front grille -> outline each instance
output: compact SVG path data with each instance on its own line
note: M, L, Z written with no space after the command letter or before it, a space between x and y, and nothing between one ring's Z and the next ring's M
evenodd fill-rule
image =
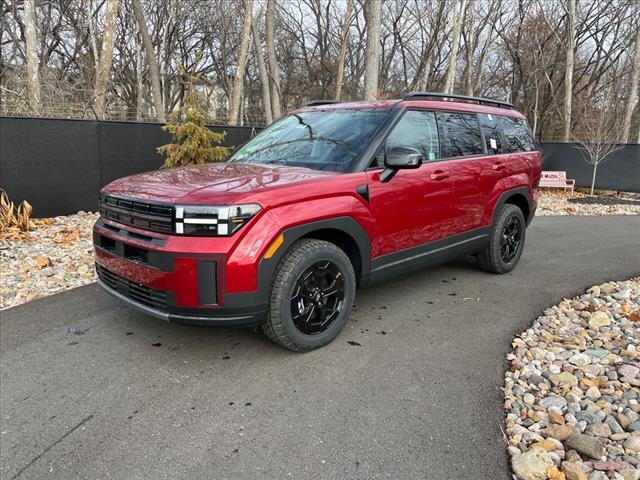
M173 207L169 205L150 203L142 201L120 198L115 196L102 194L100 197L100 214L105 217L120 223L140 228L145 230L162 233L172 233L173 229Z
M158 310L167 311L167 293L163 291L134 282L124 278L112 272L97 264L96 265L96 271L99 279L105 284L119 293L137 302Z

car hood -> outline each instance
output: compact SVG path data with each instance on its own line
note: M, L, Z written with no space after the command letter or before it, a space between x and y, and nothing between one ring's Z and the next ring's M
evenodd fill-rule
M165 202L198 203L224 203L245 197L249 194L302 182L334 176L336 172L324 172L301 167L275 166L235 163L219 163L182 167L153 171L122 178L114 181L102 190L106 193Z

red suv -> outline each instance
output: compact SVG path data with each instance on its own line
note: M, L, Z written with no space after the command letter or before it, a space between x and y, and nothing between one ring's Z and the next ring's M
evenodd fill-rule
M517 265L523 250L526 228L535 213L541 159L524 116L502 101L428 93L411 93L401 100L351 103L314 102L283 117L236 150L227 162L155 171L116 180L100 191L100 217L94 228L96 267L100 285L112 294L147 313L174 322L191 325L260 326L270 339L292 350L305 351L325 345L337 336L348 320L356 289L407 270L474 254L481 269L497 273L509 272Z

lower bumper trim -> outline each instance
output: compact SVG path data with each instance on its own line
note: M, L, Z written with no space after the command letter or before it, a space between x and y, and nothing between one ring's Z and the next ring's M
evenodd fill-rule
M100 280L96 281L106 292L142 312L146 314L163 320L169 322L187 325L202 326L253 326L258 324L266 316L264 311L251 312L244 315L215 315L210 316L206 315L196 315L174 314L155 309L134 300L113 289Z

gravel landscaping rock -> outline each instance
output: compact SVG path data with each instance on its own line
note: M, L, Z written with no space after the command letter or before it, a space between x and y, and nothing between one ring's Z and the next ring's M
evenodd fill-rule
M621 196L614 195L606 196L601 195L592 197L582 193L576 192L571 196L567 193L555 190L539 190L539 201L536 215L546 216L551 215L640 215L640 199L637 195L629 194L625 194Z
M51 294L90 283L95 280L92 240L92 227L99 216L94 213L80 212L69 216L62 216L38 222L38 227L17 239L0 239L0 309L4 309Z
M510 367L505 374L506 435L515 479L522 480L530 478L580 480L638 479L640 475L640 341L640 276L626 281L610 282L590 288L585 294L565 300L543 312L530 328L513 340L513 350L507 357ZM551 463L544 476L540 473L547 458ZM539 435L547 440L540 443Z

